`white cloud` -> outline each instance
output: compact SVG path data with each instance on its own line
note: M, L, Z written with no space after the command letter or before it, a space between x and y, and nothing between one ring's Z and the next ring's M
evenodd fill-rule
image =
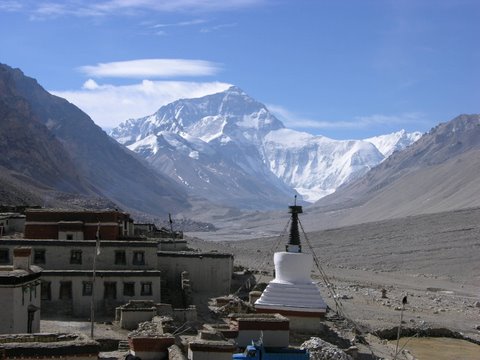
M152 27L155 28L176 27L181 27L192 26L206 23L207 21L208 20L200 19L194 19L194 20L178 22L178 23L158 24L153 25Z
M212 62L201 60L173 59L140 59L136 60L105 63L101 63L91 66L83 66L78 69L88 76L95 77L147 78L154 78L184 76L207 76L214 75L219 72L220 66Z
M370 127L394 125L395 126L405 126L411 124L415 124L426 123L427 121L425 114L418 112L404 113L396 115L389 115L377 114L366 116L357 116L350 120L318 120L303 118L281 106L270 104L267 108L284 123L288 127L296 129L302 128L321 129L366 129Z
M13 1L0 1L0 11L23 11L29 13L32 19L39 19L63 16L77 16L81 17L98 16L105 16L121 14L135 14L149 12L205 12L233 10L261 5L270 0L180 0L170 1L148 0L102 0L92 1L64 0L35 0Z
M82 88L87 90L91 90L98 89L100 87L93 79L89 79L83 84Z
M203 29L199 30L203 33L208 33L221 30L227 28L236 27L237 25L237 23L224 23L226 24L221 24L213 26L201 28Z
M91 6L106 11L113 11L125 9L145 9L164 12L169 11L213 11L235 9L254 6L260 4L264 4L266 0L194 0L180 0L170 1L148 0L112 0L108 1L103 1Z
M0 1L0 11L12 12L16 12L22 10L23 8L23 4L18 1L10 1L6 0L8 1Z
M182 98L196 98L226 90L231 84L216 82L204 82L156 81L144 80L140 84L117 86L105 84L99 84L90 78L84 84L82 89L66 91L51 91L51 93L64 98L76 105L90 116L96 124L104 128L111 128L116 126L121 122L130 118L136 118L152 114L162 106Z

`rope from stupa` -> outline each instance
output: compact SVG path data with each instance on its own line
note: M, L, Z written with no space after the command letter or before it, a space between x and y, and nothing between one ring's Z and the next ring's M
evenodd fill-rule
M354 327L355 331L362 335L367 332L357 323L351 318L346 315L344 308L339 296L338 296L327 275L324 271L316 254L313 247L310 242L301 222L299 220L299 224L305 238L305 240L312 254L313 259L317 269L320 275L335 303L337 307L337 313L343 317L346 321L351 323ZM372 355L376 358L372 347L366 341L366 345L369 349ZM378 334L375 335L379 338Z

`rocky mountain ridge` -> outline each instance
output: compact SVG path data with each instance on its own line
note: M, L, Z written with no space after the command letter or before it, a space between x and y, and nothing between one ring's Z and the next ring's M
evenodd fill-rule
M18 202L20 193L35 194L32 198L49 199L49 205L58 205L79 197L96 199L101 198L124 209L155 214L164 214L186 209L189 205L185 192L168 178L151 170L148 165L108 136L81 110L64 99L51 95L40 86L37 81L24 75L21 71L0 63L0 147L2 151L1 165L4 169L1 179L14 195L6 197Z
M353 223L398 217L476 207L480 206L480 200L477 195L480 191L480 125L480 114L461 115L448 122L440 124L424 135L415 143L403 151L395 153L363 177L342 187L335 193L318 201L311 209L311 213L343 213L341 224Z

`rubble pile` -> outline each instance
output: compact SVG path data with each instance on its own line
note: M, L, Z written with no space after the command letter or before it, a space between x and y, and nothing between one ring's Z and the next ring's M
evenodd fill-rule
M311 339L304 342L301 346L302 349L308 349L310 356L310 360L352 360L352 357L347 354L342 350L336 346L321 339L317 337L312 337Z
M215 309L213 309L214 312L221 315L227 315L231 313L254 313L255 309L253 305L248 302L242 300L238 297L232 296L228 298L228 303Z
M129 338L136 337L157 337L163 335L161 331L160 331L158 327L158 323L152 322L144 322L139 324L137 329L130 332L128 335Z

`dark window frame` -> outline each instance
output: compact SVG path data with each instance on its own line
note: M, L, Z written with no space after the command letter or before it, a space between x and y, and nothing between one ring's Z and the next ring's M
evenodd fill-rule
M150 296L154 293L153 292L152 282L142 282L141 285L141 295L144 296Z
M44 249L34 249L33 252L33 263L36 264L45 264L46 262L46 250Z
M145 251L135 251L133 252L132 263L134 265L145 265Z
M115 265L126 265L126 254L125 250L116 250L115 253L115 257L114 261Z
M82 264L82 250L76 249L72 249L71 251L70 260L70 264Z
M93 282L91 281L83 281L82 284L82 296L92 296L93 292Z
M72 281L60 281L59 294L59 300L72 300L73 296Z
M42 280L41 283L41 300L46 300L50 301L51 299L51 282Z
M0 251L0 264L9 264L10 262L10 249L6 248L1 248Z
M105 281L104 284L104 300L116 300L117 298L117 282L115 281ZM111 294L106 290L109 288L113 290L111 290L108 291L111 291ZM112 296L107 296L107 295L114 295Z
M134 297L135 295L135 282L124 282L123 285L123 296Z

